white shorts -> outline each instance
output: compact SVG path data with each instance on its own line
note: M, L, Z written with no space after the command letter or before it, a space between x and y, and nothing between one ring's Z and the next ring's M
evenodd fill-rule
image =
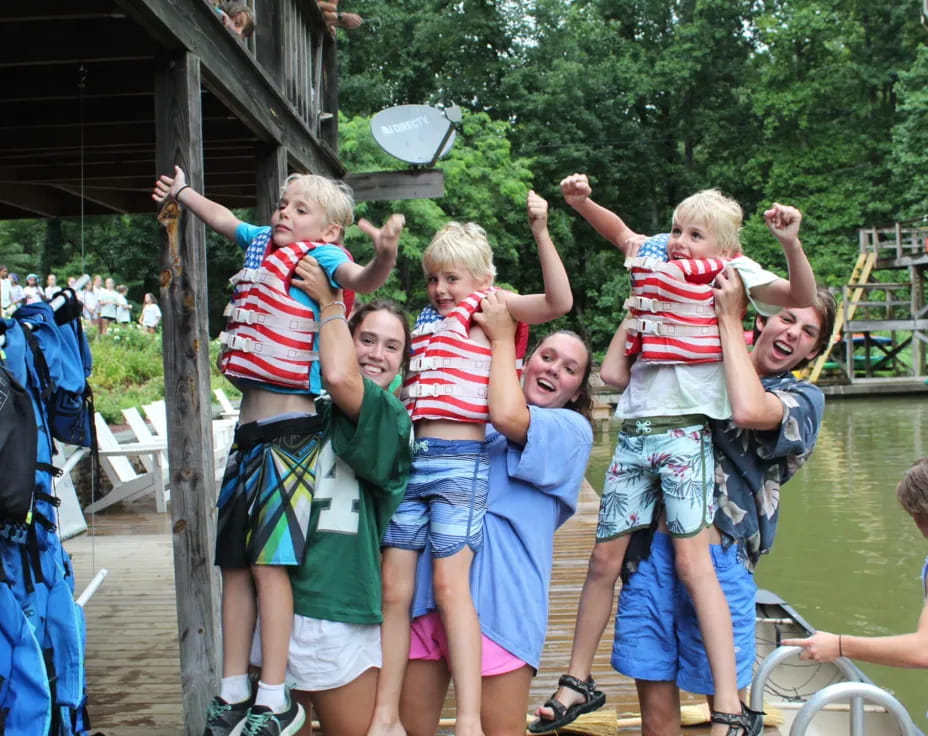
M330 690L350 683L370 668L382 667L381 636L381 625L358 625L294 615L286 677L288 686L292 689L311 692ZM258 621L253 639L250 659L253 666L261 667L260 626Z

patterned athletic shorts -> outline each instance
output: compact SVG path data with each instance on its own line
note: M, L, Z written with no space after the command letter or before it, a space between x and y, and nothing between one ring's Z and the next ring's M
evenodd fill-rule
M383 542L384 546L415 550L424 549L427 538L431 543L434 558L450 557L468 545L474 552L481 546L483 538L483 522L487 506L489 463L485 442L470 440L447 440L423 437L415 442L415 450L407 488L404 498L388 525Z
M612 460L606 474L598 521L596 537L598 541L606 541L650 525L657 507L662 501L665 511L668 530L674 537L692 536L711 524L714 518L714 462L711 436L706 425L692 425L662 431L654 434L621 432Z
M301 564L305 553L315 478L315 466L322 439L322 422L320 417L308 416L263 423L250 423L237 428L219 495L216 550L216 565L226 568L244 568L253 565L274 565L295 566Z

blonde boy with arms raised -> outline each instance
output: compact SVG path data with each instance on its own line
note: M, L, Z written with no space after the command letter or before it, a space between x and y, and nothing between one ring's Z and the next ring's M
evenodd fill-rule
M313 476L321 432L313 399L322 390L314 336L332 306L331 318L343 318L343 303L317 304L289 282L301 258L308 253L320 263L334 287L370 293L384 283L394 265L403 218L394 214L381 230L362 220L358 226L373 239L376 256L365 268L355 263L338 243L353 218L351 191L339 182L315 175L293 175L287 179L268 229L241 222L231 211L199 194L186 184L184 173L176 166L173 177L162 176L155 185L154 200L175 199L216 231L246 249L245 266L233 279L235 286L221 363L222 371L242 389L240 421L219 495L216 560L222 575L223 675L219 694L210 705L205 736L287 736L298 732L306 719L302 708L288 693L284 683L293 613L293 601L288 569L302 564L313 491ZM257 692L253 693L247 671L258 609L263 660Z
M815 297L815 279L798 237L801 215L797 209L776 204L764 214L769 228L782 245L789 267L789 282L766 271L742 254L738 234L742 220L741 206L716 190L704 190L684 200L675 210L671 234L649 238L633 231L614 213L593 202L587 175L575 174L560 182L564 199L625 255L632 274L632 295L625 305L631 314L625 351L637 356L618 406L625 420L605 482L595 544L580 599L570 664L556 692L538 711L529 731L541 734L562 726L605 702L590 677L594 654L608 621L618 574L632 531L650 526L658 500L663 499L669 529L673 537L677 573L693 599L715 686L712 736L748 734L758 721L738 700L738 678L730 614L709 554L708 529L713 520L714 459L707 419L723 419L731 416L721 361L721 345L710 286L720 271L728 266L739 273L756 308L764 314L774 314L780 306L811 306Z
M481 630L469 589L470 564L482 541L489 465L484 444L487 420L487 388L491 352L488 338L472 319L482 299L492 287L495 275L491 248L484 230L474 223L451 223L437 233L422 256L430 304L417 319L410 371L402 392L415 427L414 459L407 494L385 533L383 567L384 587L383 664L370 736L406 734L399 721L399 701L410 642L409 608L413 597L416 561L427 540L432 547L435 602L448 640L448 657L455 686L457 708L455 733L459 736L482 735L480 719L481 659ZM547 201L530 191L526 202L530 224L538 249L545 289L543 294L520 295L504 292L506 304L514 319L537 325L564 315L573 304L568 276L547 230Z

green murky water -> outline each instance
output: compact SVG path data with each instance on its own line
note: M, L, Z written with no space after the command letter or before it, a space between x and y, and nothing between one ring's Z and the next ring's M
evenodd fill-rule
M913 632L924 602L918 576L928 551L928 543L895 501L895 486L902 472L917 458L928 455L928 400L923 395L897 398L829 399L817 449L810 461L784 489L781 498L781 519L774 549L757 567L757 582L790 602L809 623L823 630L875 636ZM904 703L920 728L928 730L928 672L860 665L876 683L893 691ZM615 426L611 434L598 439L586 476L599 491L615 442Z

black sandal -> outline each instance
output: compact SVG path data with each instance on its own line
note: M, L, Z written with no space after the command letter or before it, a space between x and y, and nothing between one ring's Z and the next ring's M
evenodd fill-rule
M605 694L595 688L595 683L591 677L584 682L573 676L566 674L560 677L558 683L559 687L565 687L585 696L585 702L576 703L568 707L556 699L557 691L545 702L543 707L550 708L556 716L552 721L539 717L528 726L529 733L536 734L548 733L572 723L580 715L597 710L605 704Z
M710 718L710 723L721 723L729 726L726 736L761 736L763 729L763 711L754 711L741 702L741 713L737 714L726 713L712 710Z

